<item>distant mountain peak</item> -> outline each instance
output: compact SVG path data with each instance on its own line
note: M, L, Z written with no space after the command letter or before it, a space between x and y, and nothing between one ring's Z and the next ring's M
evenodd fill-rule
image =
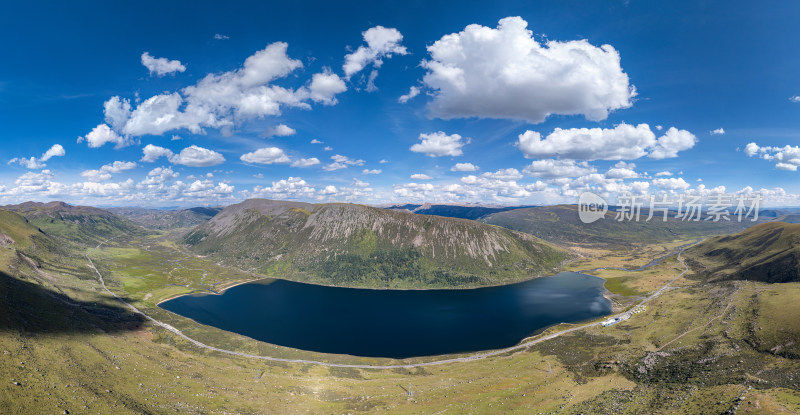
M360 286L443 287L493 284L524 279L553 272L567 254L560 249L529 235L464 219L422 215L355 204L339 203L316 204L258 199L251 199L227 207L209 221L187 234L184 240L195 252L216 256L224 263L270 275L316 282Z

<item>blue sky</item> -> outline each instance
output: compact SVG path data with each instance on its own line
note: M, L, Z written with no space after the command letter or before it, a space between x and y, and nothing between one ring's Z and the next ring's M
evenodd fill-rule
M0 6L0 35L4 57L0 70L0 160L0 196L5 202L61 200L94 205L182 206L228 204L250 197L318 201L348 201L371 204L397 202L474 202L499 204L574 203L583 189L606 195L671 192L761 192L770 205L799 205L800 113L800 40L800 4L786 0L766 9L753 2L657 2L633 1L462 2L375 2L185 3L171 2L111 3L7 2ZM417 95L401 101L414 87Z

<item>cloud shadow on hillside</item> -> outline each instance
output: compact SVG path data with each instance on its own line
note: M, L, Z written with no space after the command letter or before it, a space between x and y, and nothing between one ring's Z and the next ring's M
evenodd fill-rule
M136 330L142 327L145 320L141 315L134 314L120 303L113 305L76 300L62 293L51 290L36 283L17 278L5 272L0 271L0 332L14 332L44 334L97 333L101 331L109 333Z

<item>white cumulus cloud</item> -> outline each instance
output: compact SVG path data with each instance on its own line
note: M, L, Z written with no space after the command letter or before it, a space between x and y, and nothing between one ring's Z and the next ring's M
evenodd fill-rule
M366 161L359 159L350 159L349 157L338 154L331 156L333 162L322 167L326 171L333 171L337 170L344 169L350 166L363 166Z
M77 139L78 144L84 142L85 140L90 148L97 148L109 143L113 143L117 149L134 144L134 140L120 135L109 127L107 124L100 124L94 128L87 134Z
M261 148L253 152L246 153L239 158L246 163L265 164L285 164L290 162L289 158L282 149L275 147L264 147L266 148Z
M641 176L635 171L635 163L627 163L623 161L620 161L607 171L605 175L607 178L616 179L628 179L637 178Z
M102 166L101 170L107 171L111 173L120 173L137 167L137 162L116 161L112 163Z
M143 156L140 161L145 162L153 162L162 157L169 157L173 155L173 152L169 149L151 144L147 144L143 149Z
M115 132L124 137L148 135L161 135L169 131L186 129L195 134L202 134L206 128L228 128L251 119L280 115L284 107L310 109L309 101L330 105L335 103L335 94L344 91L342 81L336 82L337 76L326 72L314 75L306 84L295 89L274 85L273 81L286 77L292 72L303 66L300 60L290 58L287 54L288 44L277 41L248 57L240 68L225 72L208 74L194 84L173 92L165 92L143 100L134 107L128 99L114 96L105 102L104 109L107 122L113 127Z
M345 56L345 62L342 67L346 76L348 79L354 74L361 71L367 66L371 64L376 68L382 66L382 58L390 58L393 54L404 55L408 53L406 47L401 45L403 36L397 29L380 26L375 26L362 33L363 38L367 45L360 46L353 52Z
M513 202L522 198L531 197L534 193L543 191L547 188L547 184L541 181L525 184L517 182L524 177L517 169L507 168L481 174L480 176L470 175L462 177L460 183L448 185L443 188L444 193L452 197L494 201L499 202Z
M169 156L169 160L171 163L193 167L207 167L217 165L223 163L225 160L222 154L212 150L200 147L192 144L191 146L183 149L180 153Z
M141 63L149 70L151 75L155 74L157 76L163 76L167 74L178 72L183 72L187 69L179 60L170 60L166 58L156 58L152 56L147 52L144 52L141 56Z
M112 176L112 174L120 173L135 168L138 164L134 162L116 161L110 164L104 165L99 169L85 170L79 174L91 182L99 182L109 180Z
M409 183L405 184L393 185L393 192L397 197L421 200L426 200L426 196L433 192L435 189L435 185L428 183Z
M595 173L596 169L592 167L586 162L578 162L571 160L542 159L534 161L523 169L524 174L534 177L549 179L584 176L588 174Z
M413 180L432 180L432 177L428 175L424 174L418 174L420 173L416 174L413 174L409 177Z
M296 130L284 124L278 124L278 125L268 128L266 132L266 137L286 136L290 136L296 134Z
M9 160L8 164L18 164L29 169L41 169L47 166L45 162L54 157L60 157L65 156L66 152L62 145L58 144L54 144L38 158L34 157L26 158L14 158Z
M683 179L679 177L680 178L661 178L652 180L653 185L665 190L685 190L692 186Z
M424 153L428 156L432 157L445 156L459 156L464 153L461 149L464 145L469 143L469 138L462 142L462 135L456 134L448 135L442 131L431 133L422 133L418 138L422 141L410 147L410 151Z
M333 185L326 185L324 189L319 192L320 194L325 195L332 195L337 193L338 192L337 188Z
M411 86L409 91L408 93L403 95L398 98L398 102L403 104L412 99L420 94L420 88L419 88L415 86Z
M317 158L314 157L310 158L303 158L296 160L295 161L291 163L291 167L308 167L320 164L320 160Z
M744 150L745 154L751 157L757 155L762 159L775 162L775 169L787 171L797 171L798 166L800 166L800 146L794 146L786 145L782 147L770 146L760 146L753 142L747 144Z
M347 90L345 83L340 77L326 68L324 72L315 74L312 76L312 80L309 87L310 93L310 98L315 102L321 103L324 105L334 105L338 102L335 96Z
M752 142L747 144L744 151L746 155L750 156L751 157L755 155L759 152L760 148L756 143Z
M245 197L263 197L273 199L307 199L315 197L316 189L300 177L289 177L288 179L284 179L277 181L273 181L270 186L256 186L252 192L244 192Z
M431 115L445 119L468 117L520 119L535 123L543 122L550 114L573 115L580 114L593 121L606 119L610 111L630 107L636 94L620 64L620 54L610 45L595 46L584 40L538 42L527 28L527 22L518 16L501 19L496 29L474 24L467 26L463 31L446 35L428 47L431 59L422 61L422 66L428 70L422 81L433 91L434 98L428 106Z
M688 131L671 128L658 139L647 124L631 125L622 123L612 128L577 128L565 129L557 128L544 139L539 132L529 130L519 136L518 146L526 158L539 158L558 157L564 159L589 160L631 160L646 156L657 159L676 157L678 152L693 147L696 142L696 137Z
M450 170L454 172L471 172L479 170L479 167L471 163L458 163L453 166L452 166Z
M26 158L13 158L8 161L8 164L19 164L24 167L30 169L40 169L46 167L46 164L41 162L35 157Z
M40 158L41 161L46 161L53 157L65 156L65 149L59 144L55 144L49 148Z
M691 132L684 130L679 130L674 127L670 127L664 135L658 138L656 144L652 149L648 157L655 159L673 158L678 156L678 152L690 149L696 144L697 138Z

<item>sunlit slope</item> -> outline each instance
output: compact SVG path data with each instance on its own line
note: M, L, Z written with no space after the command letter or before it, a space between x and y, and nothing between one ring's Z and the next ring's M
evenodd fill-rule
M211 220L188 234L184 240L197 253L214 255L226 264L276 276L331 284L370 287L446 287L483 285L518 280L551 273L568 256L563 250L529 235L468 220L407 213L351 204L312 204L253 199L226 208Z
M800 281L800 224L790 224L782 222L771 222L754 226L737 234L714 237L691 249L686 254L695 270L711 280L732 279L744 279L774 283Z
M31 245L34 235L43 235L36 227L31 225L25 218L20 215L10 211L0 209L0 245L7 248L15 247L27 247Z
M608 212L604 218L589 224L581 222L575 205L559 205L517 209L491 214L480 221L527 233L550 242L570 245L577 244L611 246L627 246L698 237L708 235L736 232L754 224L748 220L742 222L734 221L682 221L671 216L666 223L662 221L663 214L656 212L650 221L646 221L647 213L641 215L639 221L631 220L617 221L615 212Z
M40 268L44 264L51 264L69 255L63 246L19 214L0 208L0 271L12 272L31 266Z
M135 234L144 232L142 228L130 221L105 210L93 207L71 205L61 202L40 203L36 202L26 202L21 204L4 206L2 208L22 215L32 224L48 235L63 238L72 242L89 245L96 244L104 240L124 234Z

